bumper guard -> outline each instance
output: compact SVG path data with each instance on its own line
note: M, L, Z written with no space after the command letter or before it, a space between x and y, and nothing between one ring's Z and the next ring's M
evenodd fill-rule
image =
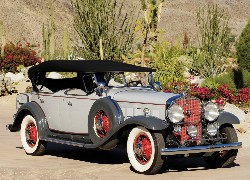
M209 152L224 151L234 149L238 149L242 147L242 142L234 142L236 143L224 144L220 144L204 146L197 146L189 147L171 148L165 148L161 149L161 155L178 155L185 154L183 155L198 153Z

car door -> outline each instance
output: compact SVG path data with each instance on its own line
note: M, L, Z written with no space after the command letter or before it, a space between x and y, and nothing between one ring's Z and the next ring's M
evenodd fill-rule
M60 117L61 131L68 132L76 134L87 134L88 132L88 116L90 109L95 101L98 97L98 96L94 94L90 95L83 95L75 94L77 95L70 94L66 94L64 98L63 99L62 103L59 104Z
M45 115L50 129L56 130L60 130L60 126L59 111L59 105L60 97L53 93L33 93L32 96L32 101L34 101L38 103L42 109Z

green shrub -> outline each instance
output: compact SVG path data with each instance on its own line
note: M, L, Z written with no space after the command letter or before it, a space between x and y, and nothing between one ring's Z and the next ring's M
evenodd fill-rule
M237 48L237 53L239 65L241 69L245 69L249 71L250 71L250 20L249 20L246 26L243 30L240 36L239 41L236 48Z
M157 70L155 76L156 81L160 81L164 86L171 82L175 82L184 81L184 63L178 59L183 53L180 47L176 45L177 46L172 46L171 44L164 42L158 42L154 50L152 66Z
M226 84L228 85L230 89L236 89L236 85L234 79L234 72L227 72L229 73L225 73L221 75L211 78L207 78L202 84L203 87L207 87L211 89L212 88L217 88L219 84L220 85Z
M124 0L81 0L73 0L72 4L74 20L74 26L75 30L78 34L82 44L77 47L78 52L83 58L91 60L110 60L123 61L123 56L125 56L132 50L133 46L135 31L135 21L138 17L137 12L133 3L130 8Z
M248 87L249 89L250 85L250 72L248 70L244 70L238 69L240 70L236 70L232 73L234 73L234 81L236 85L236 88L239 89Z
M227 73L225 73L219 76L217 76L213 78L207 78L202 84L203 87L207 87L210 89L215 89L220 85L227 84L230 89L237 89L246 88L250 88L250 72L247 70L238 70L236 71L231 71Z
M206 79L202 84L202 87L206 87L213 90L216 89L217 89L217 88L220 84L214 80L216 79L214 78L210 78Z
M199 47L197 50L193 50L192 56L193 60L193 68L197 72L203 77L207 78L210 77L214 77L226 71L226 67L227 59L230 55L230 51L232 43L232 37L230 29L228 24L229 20L228 12L224 9L220 8L216 5L213 4L198 10L197 15L197 27Z

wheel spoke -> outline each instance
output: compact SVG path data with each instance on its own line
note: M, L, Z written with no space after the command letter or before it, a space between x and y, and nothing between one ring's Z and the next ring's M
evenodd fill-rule
M35 124L31 121L27 124L27 125L25 129L25 133L26 139L27 144L31 147L34 147L36 145L37 139L37 129Z
M101 110L97 112L95 118L95 125L94 130L95 128L96 133L100 138L104 138L108 132L110 125L109 120L107 116L104 111Z
M135 156L137 160L140 164L147 164L150 159L151 159L152 153L152 148L151 143L147 135L143 133L141 133L135 138L134 145L134 150Z

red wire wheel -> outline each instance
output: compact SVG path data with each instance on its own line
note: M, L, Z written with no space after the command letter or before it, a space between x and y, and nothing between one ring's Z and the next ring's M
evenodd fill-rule
M102 110L101 110L97 112L94 119L95 123L95 131L98 137L103 138L105 137L108 132L110 128L110 124L109 119L105 112Z
M33 123L35 122L30 121L27 125L25 129L25 133L26 139L27 144L31 147L34 147L36 145L37 141L37 128L35 124Z
M152 147L151 142L148 136L144 133L141 133L135 138L134 143L134 149L135 157L138 162L143 165L147 164L150 159L151 159L152 153Z

